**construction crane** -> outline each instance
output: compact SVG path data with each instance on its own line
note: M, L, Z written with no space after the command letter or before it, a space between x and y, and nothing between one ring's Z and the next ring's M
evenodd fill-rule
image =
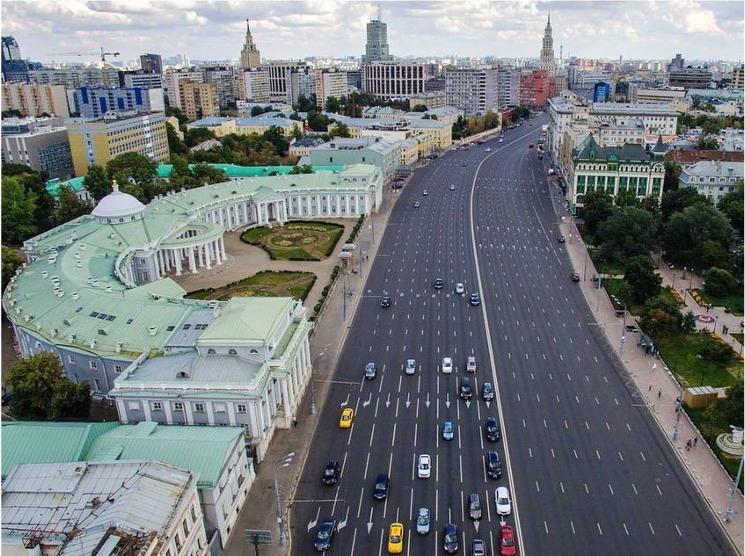
M85 52L74 52L52 53L47 53L47 55L52 56L100 56L101 62L106 64L106 56L112 56L117 57L121 54L118 52L105 52L103 47L100 47L100 52L91 51Z

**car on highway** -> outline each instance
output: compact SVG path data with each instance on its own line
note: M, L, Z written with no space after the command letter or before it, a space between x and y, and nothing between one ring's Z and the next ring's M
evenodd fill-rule
M493 401L495 396L495 392L493 387L490 382L486 382L482 384L481 395L484 402Z
M389 308L391 305L391 297L386 295L382 297L381 302L381 307L384 308Z
M500 138L498 141L498 143L502 143L503 142L503 138Z
M494 417L487 417L484 426L484 430L487 441L493 442L497 442L500 437L500 431L498 423Z
M486 151L487 152L491 152L491 148L487 148Z
M321 524L315 538L314 545L315 549L319 551L327 551L331 546L332 540L337 527L337 520L333 519L326 519Z
M422 194L424 195L422 196L428 196L428 191L425 189L424 189Z
M469 300L470 305L474 306L478 306L480 303L480 297L478 293L472 293Z
M486 556L486 545L484 541L480 539L473 539L471 547L471 556Z
M448 374L452 373L453 367L452 358L448 357L444 357L442 361L442 368L441 366L442 373Z
M456 553L459 547L458 542L458 530L457 526L451 523L449 523L444 526L443 535L443 547L445 551L450 554Z
M571 274L571 280L574 282L578 282L580 281L580 277L578 273L575 272Z
M416 368L416 360L412 359L407 359L405 367L405 374L410 375L411 375L415 374Z
M365 367L365 379L371 380L375 378L376 378L377 370L376 366L374 362L368 362Z
M497 479L501 478L502 474L502 464L498 452L491 450L486 453L486 464L487 474L489 478L493 479Z
M420 203L417 201L416 200L413 204L413 208L418 208L420 207Z
M340 467L339 462L334 460L330 460L327 464L324 470L321 481L323 485L332 485L337 483L340 475Z
M466 371L468 372L475 373L477 369L477 365L475 356L468 356L466 362Z
M342 412L339 423L339 427L343 429L351 428L353 422L354 416L354 410L351 408L345 408Z
M455 286L455 293L461 295L462 293L463 295L465 291L463 283L458 282Z
M530 149L534 148L534 144L532 143L530 143L529 146Z
M467 165L467 163L466 162L462 162L461 165L461 167L466 167Z
M500 556L515 556L517 553L514 537L513 528L509 525L505 524L500 527L499 535L500 551Z
M472 396L472 392L471 381L469 377L461 377L459 385L459 397L464 400L470 400Z
M470 519L476 521L480 520L482 516L482 512L479 495L475 493L469 494L469 515Z
M558 243L565 243L565 237L563 235L559 235L557 238Z
M379 473L376 478L373 491L373 497L378 500L382 500L386 499L388 493L389 485L389 479L386 473Z
M435 279L433 287L438 290L443 288L444 287L444 283L442 279L440 278L436 278L438 279Z
M429 509L424 507L418 509L417 515L416 528L416 532L419 534L428 534L430 530L431 520L431 514Z
M427 454L421 454L418 459L417 470L417 474L419 478L430 478L431 472L431 457Z
M495 489L495 502L497 514L503 516L511 514L511 503L509 493L509 491L507 487L502 486Z
M443 439L449 441L453 440L455 432L454 427L451 421L445 421L442 426L442 435Z
M389 527L388 548L389 554L401 554L403 551L404 527L402 523L396 522Z
M453 184L451 184L449 188L451 191L454 190L455 190L455 185Z

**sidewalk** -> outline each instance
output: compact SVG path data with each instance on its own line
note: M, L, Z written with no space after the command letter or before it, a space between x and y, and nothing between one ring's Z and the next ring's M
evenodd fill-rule
M579 283L584 295L609 344L622 362L625 370L636 386L639 403L647 406L676 453L680 459L738 551L742 552L743 540L743 496L737 491L733 506L734 512L731 522L725 524L723 517L730 503L730 494L733 481L718 459L705 442L700 442L697 447L689 451L684 450L687 440L699 436L695 428L684 412L680 412L677 440L673 441L673 432L676 426L676 398L681 394L679 386L660 359L648 355L637 344L637 334L628 334L622 354L620 348L620 339L622 335L622 320L615 315L615 311L604 289L597 289L589 278ZM560 189L551 183L549 187L562 234L567 238L566 247L575 270L582 275L586 260L588 277L597 272L579 235L575 222L564 206ZM738 319L736 330L733 323L733 331L740 332ZM680 281L680 271L675 270L677 275ZM688 294L688 299L697 306ZM672 284L672 273L668 277ZM720 324L724 321L720 315Z
M387 186L384 190L382 206L378 213L374 215L374 243L368 217L355 242L359 252L366 252L370 260L363 261L361 274L349 274L349 286L354 293L349 299L346 322L342 328L343 302L343 285L338 280L330 292L325 306L321 312L310 341L315 389L316 415L310 415L310 391L304 398L298 412L298 424L291 429L277 430L261 465L256 466L256 477L235 526L235 530L223 552L227 556L243 556L254 553L254 546L245 542L244 529L256 529L271 530L274 543L270 545L260 545L259 552L262 556L281 556L290 553L292 543L290 526L292 509L288 507L288 501L292 500L325 402L330 385L327 381L332 375L349 329L366 280L383 236L392 209L398 197ZM279 531L276 514L276 504L273 486L274 473L273 462L293 452L294 456L289 467L278 469L277 475L285 513L289 542L285 548L279 547ZM360 268L357 261L354 268Z

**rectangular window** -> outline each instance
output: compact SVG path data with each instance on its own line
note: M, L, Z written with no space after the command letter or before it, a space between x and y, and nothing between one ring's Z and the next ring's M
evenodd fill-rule
M246 413L247 411L247 406L244 404L237 404L237 412L240 413Z
M123 370L121 365L115 365L115 372L117 373L121 373L122 371Z
M184 411L184 407L182 402L174 402L173 406L173 410L176 411L182 412Z
M151 407L152 410L155 411L162 411L162 402L152 402Z
M190 514L193 522L197 523L197 515L194 504L190 508Z
M182 527L185 537L188 537L189 535L189 529L188 524L186 518L182 523Z
M97 362L95 361L90 361L89 364L90 369L96 370L97 368Z
M94 389L96 392L100 392L100 387L98 379L94 379Z
M223 403L216 403L215 405L214 403L214 408L215 412L220 413L225 413L226 411L226 405Z
M195 411L198 412L203 412L205 411L203 403L195 403L194 406Z
M68 355L68 363L73 364L75 364L75 357L71 355Z
M139 411L140 409L138 402L129 402L128 405L128 409L132 411Z

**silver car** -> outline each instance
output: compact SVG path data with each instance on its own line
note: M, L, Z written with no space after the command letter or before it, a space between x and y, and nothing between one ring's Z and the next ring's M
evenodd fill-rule
M431 514L429 509L424 507L419 509L417 513L416 528L416 532L419 534L428 534L430 530Z
M416 368L416 361L413 359L409 359L406 361L405 370L405 374L410 375L411 375L415 374Z

